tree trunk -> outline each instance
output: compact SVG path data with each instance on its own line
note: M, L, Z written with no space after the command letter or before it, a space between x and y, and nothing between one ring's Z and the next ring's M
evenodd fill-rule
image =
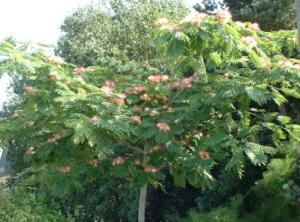
M295 8L297 17L297 21L298 35L298 48L300 51L300 0L295 0Z
M145 185L141 188L139 201L138 218L138 222L145 222L145 212L146 208L147 194L147 185Z

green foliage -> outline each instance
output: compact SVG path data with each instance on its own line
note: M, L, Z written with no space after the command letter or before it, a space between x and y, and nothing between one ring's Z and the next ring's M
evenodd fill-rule
M60 211L58 211L56 207L49 205L48 207L45 202L39 197L38 198L36 194L27 192L24 190L17 189L15 190L9 190L1 185L0 192L0 199L1 197L0 206L0 220L7 222L65 222L69 222L74 221L70 218L68 219L62 215Z
M110 184L97 185L98 178L117 178L134 186L128 189L132 191L148 183L155 187L162 187L166 174L162 169L166 169L174 178L175 185L183 187L191 186L201 189L202 195L212 190L218 194L225 191L218 188L226 188L229 194L211 204L212 212L198 217L224 221L237 218L236 210L239 205L246 206L247 198L246 192L263 194L261 199L254 199L257 204L263 206L269 193L264 190L270 186L274 194L274 203L284 203L284 209L290 208L290 202L281 202L284 198L281 192L276 192L290 180L295 183L299 180L292 175L295 171L295 153L292 148L288 151L283 147L291 147L300 140L299 111L296 107L299 103L300 82L299 77L299 60L295 59L296 46L295 32L283 32L267 33L259 31L250 23L235 23L223 14L218 16L198 17L178 23L164 19L153 33L156 37L157 49L171 67L176 67L173 72L146 76L136 74L115 72L115 68L108 65L79 68L56 57L48 56L42 48L38 48L33 52L29 46L20 44L14 45L7 41L0 42L1 73L17 74L29 82L24 88L24 102L18 115L7 116L0 121L0 137L4 145L16 140L26 147L25 158L32 162L29 175L21 184L47 193L60 200L67 196L67 202L61 205L66 206L74 193L78 195L78 202L89 186L105 190L99 194L99 199L103 198L103 203L99 203L99 214L104 217L110 217L112 213L106 204L113 202L114 206L129 210L124 207L124 196L120 197L113 195L106 199L104 193L115 193ZM244 197L238 197L233 185L244 182L243 178L249 176L251 184L242 185ZM85 214L94 219L93 208L83 207L79 221ZM289 183L286 194L297 196L297 189ZM254 211L263 216L271 208L266 204L260 213L255 207ZM115 216L119 219L130 217L123 212L118 212ZM229 207L219 205L235 197ZM251 188L263 173L263 181ZM137 196L132 193L130 199L134 200ZM257 171L259 175L254 175L252 171ZM76 203L72 208L80 207ZM278 175L283 179L277 181ZM190 215L197 220L197 216Z
M294 0L235 0L226 0L222 1L216 0L205 0L200 4L196 4L194 7L197 11L202 12L215 13L215 11L219 9L228 7L232 14L235 20L245 21L250 22L254 22L258 23L263 30L282 30L292 29L296 27L295 13L294 6Z
M154 28L154 23L158 18L166 16L175 19L179 19L183 17L187 14L187 9L181 1L177 0L148 0L144 1L130 0L100 0L97 4L79 9L70 16L66 18L64 23L61 28L63 34L58 42L58 47L57 52L69 62L80 65L105 65L108 63L112 66L118 67L118 69L123 69L117 66L123 65L125 70L119 71L125 73L131 70L134 63L128 61L138 61L145 65L146 67L153 63L158 64L160 63L156 56L156 50L152 42L152 38L151 33ZM115 58L114 62L111 58Z
M299 165L299 143L291 143L293 144L283 146L281 157L275 158L271 160L267 167L267 169L263 174L263 178L255 183L247 192L245 196L238 195L231 198L227 205L223 203L217 207L209 208L208 212L202 209L198 208L198 213L196 210L192 210L186 220L187 221L240 221L244 222L259 221L298 221L300 217L300 209L297 200L299 193L299 188L296 184L299 179L299 173L297 169Z

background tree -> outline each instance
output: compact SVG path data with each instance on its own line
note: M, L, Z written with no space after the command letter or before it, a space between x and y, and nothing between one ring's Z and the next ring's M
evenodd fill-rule
M296 20L297 20L298 36L298 47L300 52L300 2L299 0L295 0L295 7L297 15Z
M247 21L254 22L258 23L263 30L272 31L270 30L290 29L294 28L296 25L295 21L294 0L231 0L224 0L223 2L216 0L204 0L202 4L197 4L194 8L198 11L207 11L211 12L217 7L224 6L228 7L233 16L234 20Z
M80 65L88 65L103 64L107 61L107 57L119 58L115 63L122 61L138 61L147 65L160 64L161 58L155 59L156 52L152 40L152 31L154 28L154 21L162 17L168 17L175 20L181 19L186 15L188 11L184 4L179 0L147 0L143 1L133 0L100 0L97 4L81 8L67 18L61 28L63 33L58 42L58 46L57 50L58 54L64 58L69 62Z

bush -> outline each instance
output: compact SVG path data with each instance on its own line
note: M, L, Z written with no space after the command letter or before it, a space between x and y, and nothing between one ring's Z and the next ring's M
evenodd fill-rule
M18 188L11 190L1 185L0 190L0 221L11 222L70 222L74 221L70 218L68 219L62 215L62 213L53 205L46 205L44 201L34 193L27 192L24 190Z

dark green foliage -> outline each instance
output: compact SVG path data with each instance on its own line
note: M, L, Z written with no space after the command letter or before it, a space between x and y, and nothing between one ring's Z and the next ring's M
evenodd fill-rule
M222 1L216 0L204 0L202 4L196 4L194 7L197 11L202 12L206 12L210 13L222 8L228 7L232 14L235 20L257 22L263 30L278 30L282 29L286 30L288 29L292 29L296 27L295 13L294 6L294 0L226 0Z
M61 198L55 197L55 201L59 203L63 212L71 214L75 219L75 221L82 222L101 221L99 220L110 221L120 221L135 222L137 217L138 201L138 189L130 184L127 183L116 178L98 178L93 182L87 183L82 190L73 190Z
M64 217L58 209L57 205L53 204L46 205L45 200L39 196L33 193L21 189L9 190L0 184L0 200L1 198L0 205L0 221L11 222L73 222L74 220L70 218Z

